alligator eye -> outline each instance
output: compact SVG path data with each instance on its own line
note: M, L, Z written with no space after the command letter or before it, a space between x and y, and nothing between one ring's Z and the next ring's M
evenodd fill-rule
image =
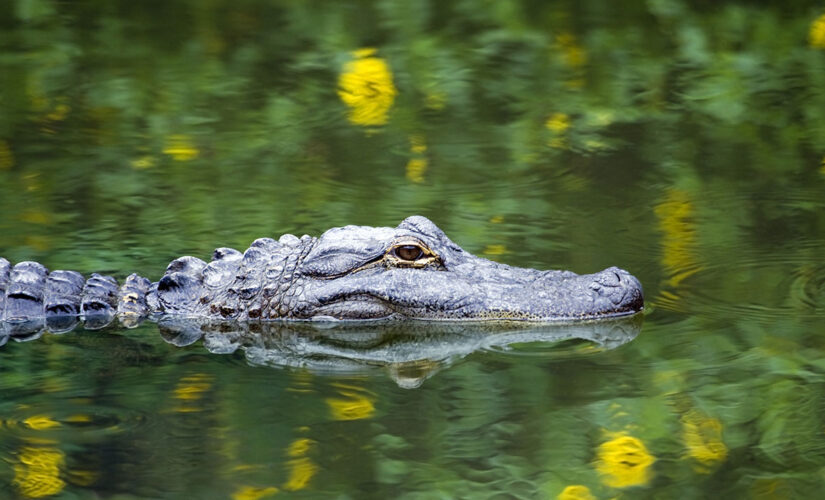
M394 248L394 253L399 259L407 261L414 261L424 256L424 251L419 246L413 245L402 245Z

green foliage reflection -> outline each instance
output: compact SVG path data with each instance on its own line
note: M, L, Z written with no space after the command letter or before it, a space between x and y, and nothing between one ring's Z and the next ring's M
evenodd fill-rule
M0 457L8 463L0 484L28 498L82 490L151 498L193 495L255 499L291 493L413 498L490 496L491 491L524 498L606 498L655 493L663 497L815 495L822 491L823 435L825 256L825 15L821 2L560 1L342 2L187 0L168 2L8 0L0 8L0 255L14 261L37 259L52 267L157 277L171 258L224 246L244 248L255 238L293 232L314 234L342 224L395 224L413 212L429 216L470 252L521 265L589 272L617 263L643 279L650 315L642 335L630 345L587 359L558 360L480 353L403 391L385 379L327 380L300 370L258 371L235 360L151 342L157 331L81 332L0 347Z

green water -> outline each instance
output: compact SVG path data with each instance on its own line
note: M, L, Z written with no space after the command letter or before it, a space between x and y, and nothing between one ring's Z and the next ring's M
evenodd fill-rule
M170 259L188 254L206 258L215 247L245 248L255 237L318 233L345 224L394 225L413 213L428 216L468 251L511 265L595 272L613 264L631 271L645 285L646 311L642 328L609 344L558 339L551 329L540 339L504 339L502 332L417 330L415 326L354 332L352 344L334 332L252 333L241 348L218 334L184 345L154 324L8 340L0 349L0 498L404 498L816 498L825 485L825 16L820 2L613 2L438 2L92 1L11 0L0 4L0 254L12 261L38 260L50 268L158 278ZM320 346L350 363L342 370L299 355ZM296 356L277 356L285 344L271 339L291 339Z

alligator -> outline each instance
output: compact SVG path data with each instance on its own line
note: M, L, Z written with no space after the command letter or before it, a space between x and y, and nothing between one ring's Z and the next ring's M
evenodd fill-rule
M114 278L93 273L88 279L76 271L49 270L39 263L28 261L12 265L0 257L0 335L31 331L40 325L54 332L65 331L79 320L89 329L103 326L116 317L128 328L147 317L182 317L234 321L301 320L521 320L545 322L588 320L631 315L644 310L641 282L627 272L613 266L598 273L579 275L569 271L545 271L509 266L472 255L455 244L430 219L413 215L394 227L347 226L329 229L320 237L285 235L278 240L263 238L255 240L244 253L230 248L216 248L209 263L189 255L171 261L162 277L155 282L133 273L120 286Z

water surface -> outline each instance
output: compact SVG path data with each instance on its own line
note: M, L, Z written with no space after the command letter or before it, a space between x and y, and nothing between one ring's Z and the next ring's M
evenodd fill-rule
M406 327L329 334L296 330L179 336L155 323L7 339L0 349L0 497L17 498L632 498L812 498L822 492L825 461L825 166L825 16L817 2L691 5L675 0L606 6L601 2L420 3L389 1L316 5L287 2L133 2L14 0L0 8L0 255L12 261L37 260L51 268L159 278L169 260L185 254L206 258L215 247L245 248L257 237L320 232L343 224L394 225L413 213L428 216L465 250L508 264L589 273L615 264L635 274L646 288L644 324L613 343L552 336L510 339L506 330L435 331Z

